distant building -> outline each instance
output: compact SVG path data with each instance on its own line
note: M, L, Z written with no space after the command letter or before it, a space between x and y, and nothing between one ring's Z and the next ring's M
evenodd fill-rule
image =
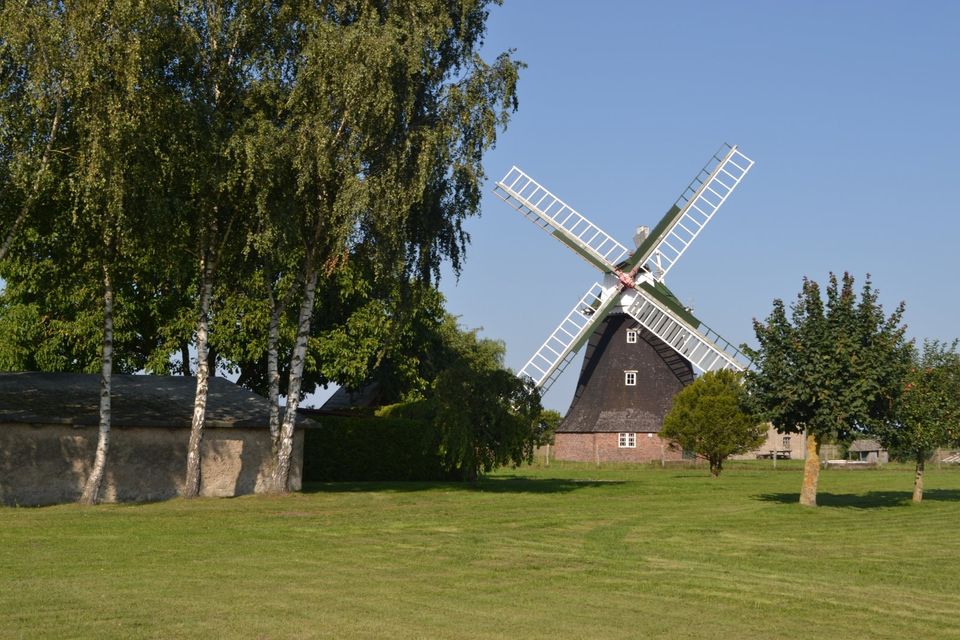
M775 456L779 459L805 459L805 433L780 433L772 424L768 424L765 442L757 448L745 454L730 456L735 460L760 459L771 459Z
M889 461L889 455L886 449L883 448L878 441L870 439L859 439L853 441L848 449L848 460L872 463L885 464Z
M24 372L0 374L0 504L37 505L77 501L93 463L98 436L99 412L99 375ZM111 438L101 497L105 501L145 501L166 499L180 494L183 486L196 380L190 377L113 375ZM215 377L210 379L202 453L201 494L207 496L232 496L264 491L272 462L267 400L224 379ZM300 489L303 452L303 431L296 430L291 475L291 488Z

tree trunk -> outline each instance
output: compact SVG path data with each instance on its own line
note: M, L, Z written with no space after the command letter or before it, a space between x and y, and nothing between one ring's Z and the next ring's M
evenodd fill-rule
M919 503L922 501L923 493L923 478L925 463L923 459L916 460L915 480L912 498L913 503Z
M213 285L209 262L203 261L201 268L202 278L200 304L200 313L197 326L197 363L195 400L187 456L187 466L183 493L183 497L194 497L199 495L201 480L201 448L208 392L209 374L210 370L208 358L208 327Z
M269 425L271 437L273 459L276 460L279 447L280 425L279 389L280 379L278 362L279 358L278 350L281 307L271 292L270 297L271 308L270 321L268 329L267 356L268 399L270 404L269 415Z
M820 468L819 451L820 445L815 434L808 432L806 436L806 454L804 466L804 470L803 483L799 501L801 505L808 506L816 506L817 490Z
M104 312L102 360L100 384L100 416L98 440L93 467L82 492L81 503L91 505L99 502L109 446L111 418L111 396L113 333L113 295L112 284L108 268L104 266Z
M304 291L299 316L296 340L291 360L285 408L280 431L279 443L273 477L273 490L282 493L289 492L289 477L293 445L294 430L302 382L302 378L314 304L318 273L312 259L308 258L304 275Z
M710 469L710 473L713 478L719 477L722 467L722 460L718 460L710 459L709 462Z
M185 342L182 342L180 347L182 363L181 372L183 376L190 377L192 374L190 363L189 345Z

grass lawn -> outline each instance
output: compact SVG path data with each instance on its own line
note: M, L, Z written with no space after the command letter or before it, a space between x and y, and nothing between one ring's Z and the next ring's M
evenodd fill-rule
M929 470L925 503L911 505L912 471L904 467L862 471L829 470L820 475L820 508L808 509L795 505L802 477L798 465L780 462L774 472L767 463L735 463L714 481L704 469L610 468L557 464L500 471L474 487L451 484L330 484L286 497L248 497L93 507L0 508L0 637L447 638L960 638L960 469Z

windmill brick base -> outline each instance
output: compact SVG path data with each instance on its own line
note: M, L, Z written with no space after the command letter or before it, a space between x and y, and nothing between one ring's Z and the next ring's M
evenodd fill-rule
M587 344L576 391L572 403L556 433L555 446L555 459L590 462L642 462L680 460L684 458L682 451L672 449L659 435L664 417L671 407L674 395L693 380L693 370L691 364L629 316L622 313L611 313L598 326Z

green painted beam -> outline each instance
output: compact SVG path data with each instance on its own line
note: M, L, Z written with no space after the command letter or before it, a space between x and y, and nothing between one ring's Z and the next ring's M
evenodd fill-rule
M685 322L698 331L702 323L687 309L683 305L667 286L660 282L656 282L653 284L646 282L641 282L637 285L645 292L676 315Z
M604 273L611 273L611 269L609 265L595 256L563 229L555 226L552 235L569 247L595 267Z

